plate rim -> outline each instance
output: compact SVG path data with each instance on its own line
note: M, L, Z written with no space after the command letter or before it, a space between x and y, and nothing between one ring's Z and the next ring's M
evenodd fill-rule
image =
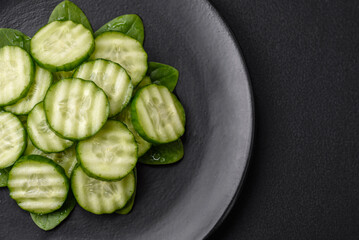
M251 132L248 150L247 157L241 178L236 188L237 188L230 202L226 208L223 213L219 218L216 223L205 235L203 239L207 239L214 234L224 222L230 213L236 203L243 188L243 185L246 179L247 174L253 151L253 146L255 134L255 106L254 102L253 89L247 65L244 57L243 52L238 41L235 36L234 32L232 30L226 22L225 19L210 0L204 0L203 2L208 5L209 8L217 19L222 27L228 32L229 38L233 44L240 58L243 65L244 74L246 77L246 81L247 81L250 99L250 109L249 113L251 120L250 124Z

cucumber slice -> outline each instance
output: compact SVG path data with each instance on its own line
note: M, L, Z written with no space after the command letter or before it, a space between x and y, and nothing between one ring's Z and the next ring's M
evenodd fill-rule
M0 169L0 187L6 187L7 185L8 179L8 175L12 167L7 167L9 168Z
M140 158L139 157L139 162L150 165L160 165L171 164L177 162L183 158L184 152L182 141L179 138L178 140L170 143L153 146L152 147L149 151Z
M96 47L91 57L93 59L101 58L105 59L110 60L119 64L125 69L130 76L133 84L135 86L143 79L146 73L147 69L147 54L143 48L140 42L122 33L118 32L105 32L96 37L95 42Z
M165 86L166 87L172 92L175 88L177 84L178 80L179 74L178 70L171 66L165 64L154 62L150 62L148 66L148 68L147 75L150 76L152 82L156 84Z
M77 146L77 157L83 169L89 176L103 180L120 180L132 171L136 164L137 160L137 146L133 134L129 131L125 125L118 121L109 120L99 132L94 136L86 140L79 142Z
M171 93L166 87L153 84L151 84L139 90L136 94L131 104L131 112L132 122L135 129L145 140L157 144L173 142L182 136L185 130L185 113L183 107L174 94Z
M76 204L76 201L71 191L69 191L68 196L61 208L53 212L46 214L40 214L30 213L30 215L33 221L37 226L43 230L48 231L53 229L66 219L74 208Z
M61 71L59 72L55 72L53 73L54 81L57 81L68 78L71 78L73 74L73 71L67 71L69 72Z
M75 71L73 77L91 81L95 82L97 86L104 90L109 100L110 108L110 116L113 116L121 112L124 107L128 104L131 98L133 89L130 78L124 68L117 64L108 60L98 59L99 60L90 61L83 64Z
M35 155L23 156L13 167L9 173L8 186L10 192L10 196L14 199L21 208L27 211L40 214L44 214L52 212L60 208L66 199L69 188L69 182L62 168L56 165L54 162L47 158Z
M45 153L38 149L34 146L33 145L30 139L28 139L28 142L27 147L24 153L25 157L27 155L38 155L46 157L52 160L64 169L66 174L69 179L77 163L76 153L76 149L75 144L71 147L62 152L56 153Z
M143 139L136 131L133 126L131 119L131 106L129 105L117 116L116 117L117 120L119 120L124 123L134 136L138 146L138 157L142 156L144 154L151 148L152 144ZM141 81L140 85L142 83Z
M44 106L47 119L50 126L55 132L67 139L74 140L82 140L90 137L100 130L100 129L105 123L109 114L109 105L106 94L91 81L81 80L83 79L70 78L72 79L64 79L59 81L50 87L44 100Z
M45 112L42 101L41 103L37 104L30 113L28 117L27 124L27 129L28 135L34 146L35 146L42 151L48 153L60 152L72 146L73 142L69 140L64 139L56 135L51 129L49 125L46 120Z
M125 215L130 213L133 207L135 200L137 185L137 171L135 167L133 171L135 177L136 185L136 187L133 194L130 199L124 207L119 210L116 211L117 214Z
M29 54L23 49L19 47L15 46L6 46L0 49L0 106L4 106L13 104L26 95L33 81L34 77L34 65L32 60Z
M126 177L119 181L104 181L89 177L83 170L79 165L74 171L71 180L71 187L73 191L75 197L80 206L86 210L92 213L97 214L107 214L112 213L119 209L123 208L129 200L133 194L135 190L136 181L133 172L127 175Z
M91 31L86 28L81 24L77 24L71 21L53 21L42 28L37 32L31 40L31 54L37 63L41 66L54 72L59 71L70 71L79 65L90 56L94 48L94 40Z
M4 107L5 110L13 113L19 115L25 115L29 113L37 103L42 102L48 89L52 83L52 79L53 79L51 72L48 71L38 66L36 66L35 76L34 79L34 83L31 85L29 90L26 96L18 101L13 105L8 106Z
M6 168L14 164L15 161L22 155L25 150L26 146L26 132L20 120L14 115L10 113L6 112L0 112L0 168Z

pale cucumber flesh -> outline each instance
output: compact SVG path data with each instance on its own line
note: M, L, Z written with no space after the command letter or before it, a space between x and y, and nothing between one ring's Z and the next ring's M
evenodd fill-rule
M131 80L124 68L117 64L108 60L98 59L99 60L89 61L81 65L76 71L73 76L74 77L92 81L99 87L104 90L109 100L110 108L110 116L113 116L121 112L124 107L128 104L131 98L133 89L133 85L131 84Z
M121 179L131 172L137 162L137 145L133 135L124 124L118 121L109 120L97 134L86 140L78 142L77 151L78 159L84 171L90 176L104 180L117 180Z
M133 84L135 86L144 78L148 67L147 62L147 54L143 48L140 42L122 33L118 32L105 32L96 37L95 42L96 47L91 57L93 59L101 58L105 59L110 60L119 64L125 69L130 76Z
M0 112L0 168L6 168L14 164L17 159L21 156L24 151L26 147L26 132L20 120L14 115L10 113L6 112Z
M60 208L66 199L69 188L69 183L62 168L58 166L49 159L36 155L24 156L14 165L9 174L8 183L8 187L10 192L10 196L14 199L21 208L27 211L35 213L44 214L52 212Z
M60 137L53 132L48 123L45 114L45 113L42 101L34 107L30 113L27 120L27 130L29 137L34 145L41 150L47 153L61 152L73 145L73 142L69 140Z
M44 101L44 105L46 117L51 128L58 134L67 139L74 140L82 140L90 137L100 130L107 120L109 113L109 105L106 94L91 81L87 81L75 78L60 80L50 87Z
M166 87L153 84L151 84L139 90L136 94L131 104L131 114L132 122L136 131L146 140L153 143L159 144L172 142L178 139L184 134L185 126L185 115L183 107L175 96Z
M89 177L82 169L79 165L74 171L73 175L71 179L71 187L73 191L75 197L80 206L86 210L92 213L97 214L109 214L114 212L119 209L123 208L132 196L135 190L136 181L133 172L127 175L126 177L119 181L104 181Z

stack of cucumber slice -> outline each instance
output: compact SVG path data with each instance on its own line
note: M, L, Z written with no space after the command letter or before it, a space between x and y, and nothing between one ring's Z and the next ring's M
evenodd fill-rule
M184 155L181 137L185 130L185 113L183 107L173 92L178 80L178 72L175 68L161 63L149 62L143 46L144 32L142 20L135 14L119 16L106 24L94 33L90 23L80 8L69 1L64 1L55 8L50 17L48 24L43 27L31 38L16 30L0 28L0 187L8 187L11 196L21 208L29 212L35 224L44 230L51 230L66 219L77 203L84 209L95 214L128 214L134 205L137 182L136 163L140 163L153 165L170 164L180 161Z

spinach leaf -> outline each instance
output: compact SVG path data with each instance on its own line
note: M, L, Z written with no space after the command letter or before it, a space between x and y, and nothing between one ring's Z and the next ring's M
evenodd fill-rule
M53 22L54 21L65 21L70 20L76 23L81 24L92 32L93 32L91 25L89 21L84 13L78 6L71 2L67 0L65 0L56 6L51 15L49 19L49 23Z
M1 169L0 170L0 187L5 187L7 186L8 176L9 173L11 169L11 167L7 167L9 168Z
M126 15L123 15L116 18L107 23L95 32L95 37L101 34L101 33L111 31L115 31L123 33L137 40L142 44L143 44L144 38L144 28L143 23L141 19L138 15L134 14L130 14Z
M137 186L137 172L136 168L133 169L136 181L136 187L134 192L130 199L125 206L121 209L115 212L122 215L125 215L131 212L132 209L134 204L136 192Z
M179 139L175 141L170 143L158 145L154 146L141 157L137 160L140 162L144 164L155 165L160 165L171 164L176 162L183 158L184 152L183 145L181 139Z
M37 226L42 229L46 231L53 229L57 226L64 220L66 219L76 205L76 201L71 191L70 189L70 191L66 201L65 202L62 207L54 212L46 214L38 214L30 213L32 219Z
M149 62L147 74L151 79L152 83L153 83L167 87L171 92L175 89L178 80L179 74L178 70L173 67L168 65L155 62Z
M4 28L0 28L0 48L7 45L12 46L18 46L22 48L28 52L30 52L30 37L27 36L21 32L17 30Z

